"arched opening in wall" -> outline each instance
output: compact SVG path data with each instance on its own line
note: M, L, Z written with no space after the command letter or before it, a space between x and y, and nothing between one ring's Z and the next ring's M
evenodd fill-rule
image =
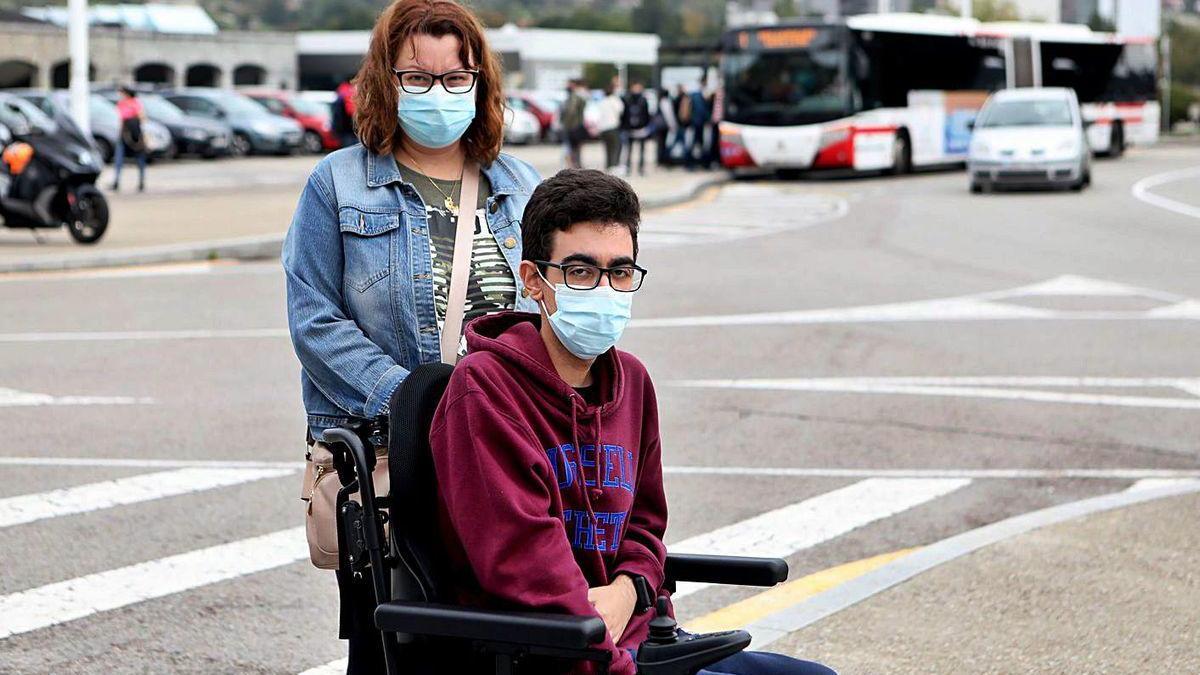
M175 82L175 71L171 66L161 63L145 63L137 67L134 71L134 80L138 83L145 83L163 85L173 85Z
M34 86L37 72L37 66L29 62L17 60L5 60L0 62L0 88L26 88Z
M252 64L245 64L235 67L233 74L233 82L234 86L256 86L263 85L266 81L266 69L261 66Z
M70 60L66 60L55 63L52 67L51 72L51 87L57 89L64 89L70 87ZM89 82L96 82L96 69L94 64L89 63Z
M185 76L185 84L189 87L220 87L222 74L219 68L211 64L195 64L188 67Z

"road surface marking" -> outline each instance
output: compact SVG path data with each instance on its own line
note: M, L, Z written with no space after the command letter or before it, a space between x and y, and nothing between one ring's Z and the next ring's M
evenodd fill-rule
M225 467L300 470L304 468L304 461L280 462L270 462L247 460L194 460L160 459L107 458L63 457L9 456L0 458L0 465L25 466L57 466L123 468L221 468Z
M1188 217L1200 219L1200 206L1189 204L1152 193L1151 189L1165 184L1187 179L1200 177L1200 166L1184 169L1166 172L1146 177L1136 182L1131 189L1132 196L1145 203Z
M39 393L18 391L14 389L0 388L0 407L63 406L110 405L126 405L149 404L155 403L152 398L142 397L114 396L57 396Z
M51 332L0 333L0 343L41 342L75 342L120 341L175 340L213 339L253 339L289 337L289 331L285 328L260 328L256 329L200 329L176 330L112 331Z
M219 582L275 568L308 558L305 528L301 526L257 537L220 545L50 584L0 597L0 639L40 629L141 602L182 592Z
M1017 388L1022 385L1059 387L1136 388L1176 387L1177 382L1194 383L1197 378L1038 378L1002 377L998 378L976 377L897 377L867 378L848 378L740 379L674 381L667 384L677 387L866 394L883 394L990 399L1053 403L1162 409L1200 409L1200 397L1183 398L1065 392Z
M815 324L929 322L938 321L1065 320L1200 320L1200 301L1163 291L1074 275L1065 275L1026 286L955 297L875 305L745 314L636 319L629 325L641 328L716 327ZM1145 310L1066 310L1026 306L1005 301L1028 297L1091 297L1095 298L1140 297L1168 304Z
M346 657L320 666L312 668L301 673L298 675L345 675L349 661Z
M1131 485L1127 490L1129 492L1139 492L1149 490L1153 490L1161 488L1193 484L1200 485L1200 481L1195 478L1143 478Z
M794 632L834 614L933 568L992 544L1041 528L1097 513L1157 499L1200 492L1200 480L1190 483L1165 486L1153 489L1133 491L1126 490L1068 503L1018 515L943 539L792 606L759 619L747 627L754 639L752 647L762 649Z
M826 478L949 478L982 479L1056 479L1061 478L1080 479L1125 480L1159 479L1166 480L1200 479L1200 470L1140 469L1135 468L1121 469L957 469L882 469L860 468L749 467L694 466L665 466L664 473L670 475L705 475Z
M668 466L663 467L666 474L685 475L708 475L835 478L955 478L978 479L1049 479L1060 478L1116 480L1137 480L1150 478L1173 479L1200 478L1200 469L1111 468L1105 469L1076 468L1046 469L1013 468L1005 469L930 468L894 469L807 467ZM301 461L279 462L244 460L198 460L44 457L0 457L0 466L49 466L127 468L222 468L302 470L305 464Z
M0 528L29 523L44 519L138 503L294 474L295 469L239 468L184 468L170 471L140 475L43 492L0 499Z
M972 482L967 479L889 479L871 478L676 543L668 543L668 550L674 553L693 553L771 557L786 557L881 519L887 518L960 489ZM681 598L705 588L708 584L680 583L673 597Z
M891 552L829 568L783 584L712 612L697 619L684 622L687 630L693 633L702 633L740 629L763 617L790 606L853 579L918 550L916 547Z

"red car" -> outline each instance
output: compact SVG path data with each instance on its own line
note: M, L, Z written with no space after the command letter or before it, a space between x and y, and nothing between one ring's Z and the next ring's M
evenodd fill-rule
M542 140L551 140L549 137L554 125L556 114L543 100L539 100L529 92L518 91L510 94L508 102L510 108L526 110L537 118L541 131Z
M256 90L242 91L238 91L266 107L270 112L296 120L304 129L303 147L307 152L315 154L340 148L340 142L332 132L331 125L332 112L330 106L298 97L292 92L276 90Z

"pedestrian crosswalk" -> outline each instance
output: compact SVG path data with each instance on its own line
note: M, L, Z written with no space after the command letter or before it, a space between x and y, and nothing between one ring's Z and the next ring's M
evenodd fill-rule
M257 573L293 565L308 567L304 527L287 528L22 589L20 580L10 580L6 587L12 591L0 596L0 655L7 640L60 625L81 622L140 603L161 602L170 595L211 593L222 584L237 584ZM804 551L862 528L959 493L988 478L953 475L871 477L868 472L860 477L780 474L784 480L795 481L802 499L733 522L712 522L713 529L677 541L668 536L669 549L676 552L787 557L795 561ZM243 508L220 490L236 485L266 485L273 481L297 479L297 465L247 462L224 467L173 465L170 461L154 464L166 470L0 499L0 531L40 527L47 523L119 506L136 508L188 494L210 492L214 498L230 499L228 510L234 514ZM319 665L329 658L312 657L303 675L328 675L345 670L344 660ZM279 623L288 622L287 607L299 589L279 588ZM675 596L679 600L705 591L703 584L681 584ZM667 469L668 480L687 480L690 472ZM236 606L222 620L238 624ZM21 458L9 458L0 465L14 466ZM813 495L813 481L821 481L821 491ZM0 550L0 563L14 553ZM90 463L101 468L110 464L98 459ZM187 528L186 518L172 526ZM184 619L175 630L188 630ZM106 541L93 541L90 546L104 546ZM731 479L743 475L730 470Z
M838 195L795 190L780 190L778 186L747 184L733 184L725 187L707 202L685 208L654 211L645 215L639 233L639 245L644 248L719 242L763 235L790 229L797 229L835 220L849 212L848 199Z

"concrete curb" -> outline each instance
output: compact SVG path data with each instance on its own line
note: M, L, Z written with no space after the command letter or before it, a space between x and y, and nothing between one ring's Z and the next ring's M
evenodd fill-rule
M0 261L0 274L10 273L60 271L124 266L203 261L220 259L235 260L254 260L277 259L280 255L284 238L283 233L228 239L86 253L12 261ZM722 175L699 182L690 188L660 198L643 200L642 205L645 210L659 209L690 202L707 190L729 182L730 176Z
M927 571L990 545L1051 525L1055 525L1094 514L1159 499L1200 492L1200 481L1192 481L1137 491L1122 491L1067 503L1019 515L944 539L797 604L762 618L747 627L753 636L753 648L762 649L794 632L854 605Z

